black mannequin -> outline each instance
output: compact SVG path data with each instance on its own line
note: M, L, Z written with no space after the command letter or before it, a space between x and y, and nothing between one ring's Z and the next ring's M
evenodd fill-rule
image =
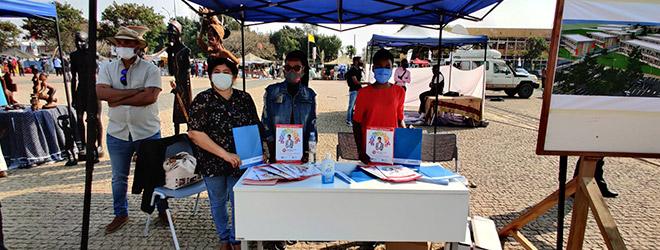
M167 28L168 38L169 42L167 51L168 55L168 68L170 75L174 76L176 85L176 87L171 93L178 93L187 111L190 106L192 99L192 93L190 81L190 61L189 57L190 53L190 49L181 42L181 25L176 21L172 19ZM173 108L173 119L175 134L179 134L179 124L183 123L187 123L186 119L176 98L175 97Z
M92 66L88 65L88 53L87 49L88 43L88 35L84 32L76 32L75 37L75 43L77 50L70 54L71 68L71 87L73 91L73 106L76 110L78 135L81 137L81 143L77 143L80 151L78 159L83 162L86 158L85 125L84 115L87 111L88 90L95 90L95 82L88 82L90 72L95 72L96 65ZM97 151L95 155L95 160L103 156L102 144L103 134L103 128L101 122L98 122L97 133ZM101 102L97 100L97 110L96 119L100 121L102 109Z

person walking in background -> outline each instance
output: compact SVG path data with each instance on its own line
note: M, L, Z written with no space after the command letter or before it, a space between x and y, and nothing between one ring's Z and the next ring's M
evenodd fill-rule
M204 75L204 67L201 61L198 61L197 66L198 73L197 71L198 77L202 78Z
M399 86L389 83L392 73L392 66L394 59L393 55L386 49L381 49L374 54L372 61L375 83L360 89L357 94L353 119L353 130L354 136L358 150L359 159L366 164L370 163L370 158L366 153L366 132L368 127L387 127L394 128L398 127L405 128L403 111L403 107L405 99L405 90Z
M236 240L235 227L234 186L245 171L238 167L243 164L236 152L232 128L253 125L261 125L253 99L247 92L232 88L233 83L237 80L238 72L237 65L228 58L208 58L211 87L197 95L191 104L189 126L189 136L196 148L195 155L197 162L195 173L202 175L207 188L212 215L218 235L222 243L220 250L232 249L237 250L241 249L240 242ZM231 227L229 227L228 202L232 203L231 210ZM262 161L266 160L265 153Z
M117 231L129 220L127 194L130 165L133 154L137 152L142 141L161 138L159 114L157 100L162 88L160 73L156 66L138 57L137 52L146 47L147 43L137 31L126 27L120 27L115 37L108 38L115 46L120 59L103 65L98 75L96 90L99 99L107 102L109 107L108 115L109 119L107 127L107 145L112 171L112 189L115 219L105 227L105 233L111 233ZM168 220L166 213L167 205L166 200L158 200L157 205L160 220Z
M58 76L62 74L62 61L57 57L56 56L53 60L53 64L56 74L56 76Z
M362 86L361 79L362 81L362 58L358 56L353 58L353 63L350 69L346 74L347 83L349 87L349 102L347 110L347 118L346 122L348 126L352 126L353 112L358 91Z
M401 62L401 67L397 68L394 74L394 80L396 85L401 87L405 90L407 90L407 86L411 81L411 74L409 70L406 69L409 67L407 59L403 59Z
M23 64L25 63L23 61L20 57L17 61L19 72L19 76L25 76L25 68Z
M317 133L316 122L316 93L312 89L308 87L309 77L309 65L305 53L299 50L288 52L285 61L284 71L285 81L269 85L265 91L263 105L262 121L264 128L264 136L268 144L268 148L270 152L270 161L275 163L275 133L277 124L299 124L303 126L303 149L307 152L310 132ZM307 154L303 154L302 162L307 162Z

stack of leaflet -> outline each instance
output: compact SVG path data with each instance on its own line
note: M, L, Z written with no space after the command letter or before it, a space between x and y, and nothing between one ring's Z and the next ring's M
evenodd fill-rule
M316 167L308 165L278 164L262 164L248 169L243 180L243 184L250 185L274 185L279 180L302 180L322 174Z
M422 167L418 171L425 176L417 180L425 182L445 185L449 185L449 180L454 179L459 179L460 182L462 178L465 179L464 177L447 169L446 169L439 165L435 166Z
M379 165L377 166L360 166L361 169L366 172L382 180L393 182L404 182L413 181L418 179L422 177L422 175L417 173L410 168L399 165L389 166Z

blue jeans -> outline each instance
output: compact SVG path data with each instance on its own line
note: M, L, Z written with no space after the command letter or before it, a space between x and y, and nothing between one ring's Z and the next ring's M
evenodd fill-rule
M107 134L106 141L110 158L112 171L112 185L114 216L127 216L128 214L127 194L128 186L128 176L130 172L130 166L133 154L138 151L141 142L145 140L156 139L162 138L160 131L147 139L133 141L131 136L129 136L129 141L122 140ZM166 200L160 200L156 203L159 212L164 212L167 208L167 204Z
M235 234L235 208L233 187L239 179L239 177L227 176L220 176L208 177L204 176L204 181L206 185L209 198L212 216L215 223L217 232L222 242L229 242L233 245L240 244L240 241L236 241ZM229 228L229 216L227 211L228 201L231 201L232 215L232 226Z
M358 91L352 91L350 92L349 93L349 103L347 111L347 122L352 122L353 112L357 95Z

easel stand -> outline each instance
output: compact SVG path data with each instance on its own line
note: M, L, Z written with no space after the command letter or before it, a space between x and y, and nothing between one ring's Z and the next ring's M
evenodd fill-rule
M578 176L567 183L564 198L575 195L571 225L567 249L582 249L589 209L590 208L598 225L608 249L627 249L616 226L614 219L611 214L598 187L594 176L596 164L600 157L581 157L581 163ZM500 238L505 238L512 235L525 249L536 249L527 238L520 233L519 229L546 212L551 208L558 204L559 196L559 189L547 197L542 201L507 225L498 232Z

